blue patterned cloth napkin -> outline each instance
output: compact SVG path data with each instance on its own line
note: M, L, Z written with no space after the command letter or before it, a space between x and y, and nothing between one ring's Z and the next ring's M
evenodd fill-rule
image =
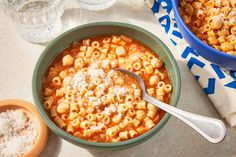
M184 39L179 30L175 21L172 6L171 0L146 0L146 2L151 9L154 14L172 43L176 48L178 52L172 52L176 59L182 62L185 62L186 64L200 84L206 94L212 102L219 113L228 123L231 126L236 126L236 71L227 71L223 70L216 65L206 60L200 56L196 51L192 49Z

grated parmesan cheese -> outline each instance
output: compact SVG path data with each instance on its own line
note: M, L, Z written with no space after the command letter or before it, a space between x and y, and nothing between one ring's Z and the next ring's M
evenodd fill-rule
M95 126L91 126L90 129L90 130L94 131L98 131L102 129L101 128L105 126L104 123L97 123L99 124Z
M118 110L118 117L122 117L122 113Z
M107 116L111 115L111 111L110 111L109 107L105 107L104 110L104 114L109 115Z
M105 74L103 70L102 69L98 69L88 68L88 73L92 78L96 78L99 77L104 78Z
M92 126L91 125L90 130L94 131L101 130L102 126Z
M102 104L101 100L96 97L89 97L89 102L95 106L97 107L101 105Z
M109 107L110 111L112 112L116 112L116 108L114 104L111 104Z
M84 96L84 97L88 97L93 95L94 93L94 92L90 90L91 91L86 92Z
M108 115L112 115L110 114L116 112L116 108L114 104L110 104L110 106L109 107L105 107L104 110L104 114Z
M230 18L229 20L229 24L232 25L236 23L236 19L234 18Z
M106 72L102 69L98 69L98 63L94 63L88 67L87 71L85 70L80 71L75 74L75 75L71 76L71 80L69 84L69 86L73 88L74 89L78 90L79 94L81 90L82 95L78 94L74 96L72 96L72 101L77 100L81 100L85 102L84 105L90 105L90 104L98 108L102 105L107 102L107 97L103 94L99 97L95 96L97 95L96 91L98 91L102 92L106 94L110 94L126 96L129 92L130 93L127 87L125 87L114 85L114 83L113 79L116 79L118 76L117 72L113 70ZM117 112L118 116L122 117L122 114L118 112L117 110L117 104L110 104L109 106L104 108L102 112L107 115L111 115L112 113ZM93 79L97 79L97 77L101 79L99 84L92 88L89 87L90 83ZM109 88L108 92L105 90ZM103 61L106 62L108 61Z
M114 91L116 95L123 95L124 96L127 92L127 88L118 86L119 87L114 87Z
M37 127L35 123L25 115L22 111L14 110L8 110L5 112L0 113L0 156L3 157L18 157L23 155L30 150L31 150L33 145L36 141L38 136Z
M142 57L144 55L142 53L136 52L138 53L134 53L129 55L129 59L132 61L135 61Z
M80 71L76 73L73 77L70 83L70 86L74 89L83 88L81 89L86 89L88 85L87 81L86 83L86 77L85 79L86 75L86 72Z

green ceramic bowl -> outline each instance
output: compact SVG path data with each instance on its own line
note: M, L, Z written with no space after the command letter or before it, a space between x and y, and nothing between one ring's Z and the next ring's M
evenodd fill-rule
M46 71L55 58L69 45L74 41L77 41L86 38L97 36L106 35L123 34L131 37L142 43L153 50L164 62L170 76L173 86L173 93L171 101L171 105L176 106L178 102L180 94L180 75L178 67L175 60L170 51L164 43L154 35L143 29L133 25L121 23L111 22L101 22L97 23L93 23L80 26L72 29L64 33L51 42L46 48L43 52L38 61L35 67L33 75L32 86L33 97L38 110L50 129L58 135L68 141L76 145L83 147L87 149L110 150L117 150L131 147L139 144L147 140L156 134L166 123L171 116L167 113L156 126L149 131L142 135L132 139L126 141L114 143L104 143L92 142L75 137L69 134L58 127L50 118L47 114L43 106L42 99L42 81Z

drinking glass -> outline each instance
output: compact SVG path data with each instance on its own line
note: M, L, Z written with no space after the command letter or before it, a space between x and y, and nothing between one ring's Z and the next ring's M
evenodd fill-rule
M78 0L79 5L83 8L90 10L102 10L107 8L113 5L116 1L117 0Z
M6 14L8 15L14 24L17 31L20 34L24 40L35 43L44 43L49 41L59 34L62 28L61 17L64 11L65 0L2 0L2 5Z

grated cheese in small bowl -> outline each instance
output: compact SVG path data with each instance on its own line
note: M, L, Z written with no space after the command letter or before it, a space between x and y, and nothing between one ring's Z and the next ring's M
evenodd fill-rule
M1 112L0 115L0 157L18 157L22 156L26 153L31 150L33 146L37 139L38 135L37 127L34 121L25 115L27 114L20 110L8 110L4 112Z

